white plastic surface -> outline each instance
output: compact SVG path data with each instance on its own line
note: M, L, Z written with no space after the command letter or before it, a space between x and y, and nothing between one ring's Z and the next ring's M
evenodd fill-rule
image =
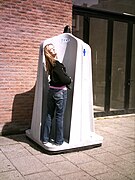
M93 111L93 103L92 80L92 68L91 51L90 46L85 43L71 34L65 33L46 40L41 44L39 53L39 57L37 77L35 96L33 111L32 121L30 130L26 131L26 135L46 149L50 151L56 151L61 149L64 150L72 148L79 147L87 146L97 144L102 144L103 138L95 133ZM65 112L64 123L64 137L67 143L65 143L59 147L53 146L43 145L41 141L41 137L43 122L45 121L46 113L46 107L48 87L48 78L45 69L45 59L43 50L44 46L49 43L52 43L55 47L55 49L58 55L58 60L66 66L67 72L73 79L72 90L68 90L68 95L67 104ZM53 126L55 126L55 122L53 122Z

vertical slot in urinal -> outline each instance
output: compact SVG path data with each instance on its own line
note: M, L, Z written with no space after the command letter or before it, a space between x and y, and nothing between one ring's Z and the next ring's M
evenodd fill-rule
M47 116L47 98L49 85L48 81L48 77L46 71L45 72L45 68L43 65L43 86L42 95L43 93L42 100L42 111L41 122L40 127L41 125L41 132L40 137L44 136L43 135L43 129L45 120ZM42 139L41 140L42 142Z
M66 35L67 41L67 45L63 60L63 64L64 64L67 70L67 72L71 77L73 81L71 85L71 90L68 90L68 95L66 108L65 112L64 123L64 137L67 142L69 142L70 134L71 117L72 115L72 105L73 99L74 85L75 73L76 63L77 47L77 43L76 39L75 39L72 37L68 35Z

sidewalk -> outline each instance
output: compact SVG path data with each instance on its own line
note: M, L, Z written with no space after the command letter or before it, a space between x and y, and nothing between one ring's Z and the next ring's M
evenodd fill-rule
M26 138L25 134L21 135L14 135L6 137L0 136L0 180L24 180L22 179L31 180L135 180L135 114L130 115L110 117L103 118L99 118L95 119L95 123L96 133L103 136L104 140L102 146L97 148L82 151L78 152L74 152L56 155L48 155L42 152L41 149L34 144Z

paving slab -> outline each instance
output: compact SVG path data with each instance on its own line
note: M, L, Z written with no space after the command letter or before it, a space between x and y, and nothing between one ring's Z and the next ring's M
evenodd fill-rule
M111 171L111 168L110 168L102 163L96 160L94 160L88 163L80 164L77 166L82 169L82 170L86 172L92 176L94 176L102 173L106 173Z
M18 158L26 156L31 155L29 151L28 151L20 144L9 144L11 145L6 145L1 147L1 151L8 157L8 159Z
M109 172L97 175L94 177L98 180L129 180L129 178L125 176L120 174L120 173L112 171L113 172Z
M135 164L133 163L131 163L125 160L121 160L123 161L112 163L113 164L109 164L110 169L111 168L117 172L118 172L123 175L127 177L130 177L131 179L135 179Z
M32 154L34 155L42 153L42 149L38 146L37 145L36 143L33 143L33 141L31 141L27 138L25 134L18 134L20 135L16 135L6 136L9 138L14 140L14 141L19 143L20 144L27 150Z
M72 173L65 175L59 177L63 180L98 180L96 179L85 172L83 171L79 171L81 172Z
M46 171L44 172L36 173L25 176L25 180L62 180L52 172L50 171Z
M79 164L87 163L92 161L93 159L93 158L83 152L73 152L75 153L70 153L62 155L66 158L66 159L76 165Z
M35 157L41 161L42 163L46 165L47 164L49 164L57 162L65 161L65 158L63 156L59 155L50 155L42 153L42 154L35 155Z
M96 155L97 154L101 154L108 151L105 150L107 149L102 146L100 147L91 149L83 151L85 153L89 155L90 156Z
M24 180L24 178L18 171L14 170L13 171L9 171L1 173L0 174L0 180Z
M6 143L6 145L11 144L18 144L16 143L18 142L13 139L8 138L3 136L0 136L0 147L5 145Z
M114 162L120 161L123 159L109 152L104 152L104 153L93 155L93 158L99 161L100 162L101 162L106 165L111 164Z
M50 164L47 164L47 167L53 172L57 175L58 175L58 176L67 174L75 172L79 172L80 169L76 166L70 162L68 161L61 161L63 162L58 162Z
M132 153L129 153L119 156L129 162L134 163L135 163L135 152L130 152Z
M47 171L48 169L45 165L36 158L33 156L25 156L23 157L11 159L11 161L16 168L22 175L26 175L39 172Z
M133 150L128 148L122 147L119 145L114 145L116 146L106 147L106 151L111 153L120 157L123 155L133 152Z
M114 117L98 118L95 121L96 133L104 137L103 143L101 147L76 152L72 152L64 154L52 155L45 154L39 146L28 139L25 134L8 136L4 137L0 135L0 180L23 180L21 179L30 180L135 180L135 115L131 115L123 117L123 116Z
M4 154L0 151L0 173L3 172L12 171L10 170L15 170L15 167L13 165Z

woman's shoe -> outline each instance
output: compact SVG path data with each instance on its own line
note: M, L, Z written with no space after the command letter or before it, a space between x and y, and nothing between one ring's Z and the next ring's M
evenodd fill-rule
M46 144L49 143L47 142L49 141L45 141L41 143Z

